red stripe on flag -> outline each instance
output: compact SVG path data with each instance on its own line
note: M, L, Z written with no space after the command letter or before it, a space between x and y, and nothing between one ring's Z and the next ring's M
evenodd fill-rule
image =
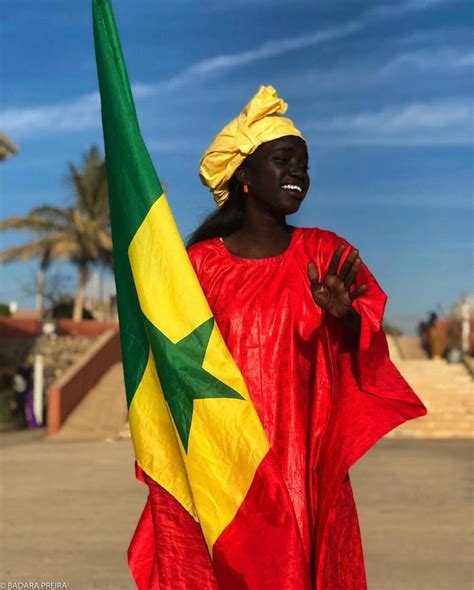
M130 570L137 586L138 590L219 590L206 544L199 525L173 496L138 468L137 477L148 485L149 494L145 508L134 535L128 553L128 561Z
M135 581L136 585L139 590L149 590L153 588L158 588L154 543L154 532L151 511L151 505L148 499L137 526L128 551L128 560L129 568Z
M291 501L272 454L269 452L260 465L245 499L235 517L216 542L213 549L214 563L212 563L199 525L171 495L138 468L137 476L149 486L149 496L129 549L129 566L138 590L174 590L181 588L188 590L307 590L311 588L309 569Z
M259 466L251 486L235 517L215 543L213 549L213 558L214 568L221 590L309 590L312 586L309 574L309 569L294 511L286 486L283 482L274 458L270 451Z

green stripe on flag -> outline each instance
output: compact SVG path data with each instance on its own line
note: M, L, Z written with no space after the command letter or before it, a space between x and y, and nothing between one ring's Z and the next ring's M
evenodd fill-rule
M127 254L130 243L152 205L164 193L141 135L115 21L109 0L93 0L93 15L95 48L102 109L102 117L106 158L114 255L114 269L116 284L126 391L129 405L140 382L148 360L149 346L138 299Z

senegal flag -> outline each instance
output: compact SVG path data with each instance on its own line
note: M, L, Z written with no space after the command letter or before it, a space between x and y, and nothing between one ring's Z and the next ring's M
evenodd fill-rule
M130 427L137 465L176 500L180 510L199 523L219 587L227 589L306 588L306 582L291 586L289 576L294 580L300 579L298 571L306 568L293 508L269 447L268 441L239 370L226 347L190 262L141 134L114 18L109 0L93 0L94 36L100 90L109 192L121 342ZM131 568L139 588L173 588L155 581L151 583L139 568L144 566L135 550ZM150 551L151 537L145 549Z

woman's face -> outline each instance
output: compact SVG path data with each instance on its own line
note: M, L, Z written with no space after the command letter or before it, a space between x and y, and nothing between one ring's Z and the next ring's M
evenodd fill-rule
M295 136L286 136L262 144L252 155L248 157L243 166L245 179L243 181L249 185L249 191L247 198L254 201L256 205L279 214L289 215L297 211L306 195L310 182L308 174L308 154L306 144L302 138Z

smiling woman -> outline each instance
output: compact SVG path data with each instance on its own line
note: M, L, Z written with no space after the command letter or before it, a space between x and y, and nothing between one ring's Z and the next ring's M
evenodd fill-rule
M215 543L210 559L200 527L157 483L144 475L150 489L149 501L131 548L130 562L136 578L159 579L159 589L184 588L188 589L361 590L367 588L357 516L348 474L350 467L383 435L406 420L425 414L424 406L391 363L382 326L386 296L360 258L358 251L332 232L315 228L294 228L285 219L298 210L309 188L307 145L290 120L280 116L287 108L272 87L262 87L242 113L219 133L201 160L201 179L210 188L219 207L190 238L188 253L224 340L243 375L269 444L269 451L260 464L236 515ZM145 542L154 570L143 575ZM277 473L268 469L272 460L277 464Z
M288 135L264 143L238 167L229 183L229 196L218 210L210 216L190 238L188 246L212 237L225 237L226 246L237 255L247 258L260 258L270 256L287 247L293 229L285 224L286 216L295 213L299 208L306 195L310 183L308 173L308 154L305 141L301 137ZM262 215L270 225L268 229L272 235L272 240L261 240L261 235L265 228L260 226L256 233L250 226L255 218L259 225ZM243 225L247 226L247 236L242 240ZM234 219L234 223L228 224L221 220ZM276 236L273 227L274 219L277 223ZM283 233L277 231L281 227L285 228Z

